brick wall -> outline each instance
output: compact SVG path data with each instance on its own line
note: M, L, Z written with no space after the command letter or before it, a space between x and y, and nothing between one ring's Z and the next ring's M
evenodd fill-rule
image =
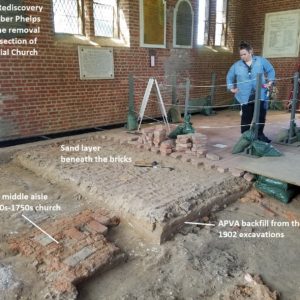
M172 40L173 11L177 1L167 0L167 49L154 49L156 58L156 66L151 68L149 64L151 49L139 47L139 1L120 0L120 5L130 32L130 47L114 47L115 76L114 80L80 80L77 49L78 43L65 42L57 39L54 33L51 0L38 0L34 1L26 0L26 4L43 5L41 31L37 48L40 56L34 57L24 57L0 56L0 140L59 132L126 122L128 102L128 76L131 72L135 77L135 102L137 111L144 93L148 78L155 75L161 84L170 85L172 76L177 75L178 84L183 85L187 76L194 85L209 85L212 73L217 72L217 84L224 84L226 73L231 64L237 57L237 45L241 38L246 38L252 41L258 52L261 47L264 13L285 8L289 9L296 8L296 0L277 1L287 4L274 7L274 1L264 1L263 6L257 0L247 6L247 12L243 0L230 0L228 12L228 51L206 47L187 49L173 49ZM85 12L86 24L86 36L92 35L91 1L84 0L87 8ZM232 95L227 93L225 87L218 87L217 91L216 104L227 104ZM209 88L199 87L191 90L193 98L209 94ZM157 105L152 101L144 114L152 116L158 116ZM161 85L162 93L166 102L171 102L171 90L169 86ZM293 64L297 60L271 60L277 69L282 68L281 63L287 61ZM197 19L197 1L193 0L192 4L194 8L195 20ZM180 101L184 101L184 85L179 94ZM284 68L279 74L284 76L289 70ZM196 45L196 22L195 21L194 39ZM215 0L211 0L211 6L215 6ZM251 20L254 16L258 21ZM251 21L248 30L249 17ZM252 14L247 14L250 9ZM152 95L151 100L156 100Z

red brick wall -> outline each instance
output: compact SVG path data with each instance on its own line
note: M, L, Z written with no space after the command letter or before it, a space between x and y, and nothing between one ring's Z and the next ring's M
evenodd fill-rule
M149 76L156 76L160 83L171 84L171 78L166 76L178 74L178 83L184 84L185 78L189 77L193 85L209 85L212 73L217 72L217 84L224 84L226 73L231 64L237 57L237 45L240 39L245 37L253 42L255 49L260 49L263 30L263 20L265 12L280 10L284 7L288 9L296 8L296 0L277 1L283 4L274 8L274 1L266 1L262 2L254 1L246 7L243 0L229 0L228 41L228 51L222 51L203 48L185 49L173 49L172 41L173 12L176 0L167 0L167 49L155 49L156 59L156 67L149 68L149 48L139 48L139 1L121 0L120 3L130 30L130 48L122 47L114 47L115 79L111 80L80 80L78 63L77 44L64 43L56 41L53 26L51 0L39 0L33 1L27 0L26 4L43 5L44 9L42 14L41 31L37 48L40 56L34 57L10 57L0 56L0 140L58 132L126 122L128 102L128 76L131 72L135 77L135 97L136 107L138 111ZM225 87L218 87L217 92L216 104L228 103L231 95L227 93ZM92 34L91 7L91 0L84 0L88 8L86 12L87 26L86 31L88 36ZM200 97L209 93L210 88L194 88L191 92L194 97ZM166 102L171 100L171 88L167 86L161 86L163 95ZM156 104L151 102L145 115L155 116L159 115L156 108ZM297 60L271 60L278 70L285 61L293 63ZM196 41L197 0L193 0L195 19L194 41ZM288 69L282 66L281 76L288 73ZM249 26L249 16L257 18L257 22L253 20ZM180 100L184 101L184 88L180 94ZM251 14L246 13L246 8L251 10ZM210 5L215 5L213 0Z

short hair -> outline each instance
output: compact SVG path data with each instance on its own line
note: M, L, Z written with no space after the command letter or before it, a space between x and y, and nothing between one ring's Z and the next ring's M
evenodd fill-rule
M241 41L239 46L239 50L243 50L244 49L248 51L249 53L252 49L253 51L253 49L250 43L249 43L245 41Z

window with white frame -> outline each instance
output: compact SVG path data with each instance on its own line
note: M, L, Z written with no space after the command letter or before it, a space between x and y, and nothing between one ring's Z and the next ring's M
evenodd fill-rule
M115 37L117 34L117 21L118 17L117 0L93 0L93 8L94 24L94 28L95 36L110 37Z
M81 34L82 34L82 0L53 0L54 25L55 32L58 33Z
M179 0L175 7L174 14L173 37L173 46L181 48L191 48L193 43L193 29L194 17L193 10L191 4L189 0Z
M166 0L139 0L140 6L140 43L141 47L162 48L166 48Z
M198 25L197 40L197 44L200 45L207 45L208 43L209 20L209 0L199 0L198 5Z
M218 46L224 46L225 44L226 31L227 13L227 0L217 0L216 5L216 18L215 37L215 45Z

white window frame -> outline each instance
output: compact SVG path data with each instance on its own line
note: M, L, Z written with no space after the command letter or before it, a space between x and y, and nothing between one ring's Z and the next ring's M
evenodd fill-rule
M210 4L209 0L198 0L198 11L197 30L197 42L196 42L198 47L205 46L209 43L210 35L210 29L209 31L210 23L210 18L211 14L210 9ZM205 24L203 29L204 39L204 43L199 43L199 14L200 16L199 11L200 1L205 1L205 13L204 11L205 19L201 21L204 22L204 20L206 24ZM207 40L205 40L205 36L206 32L205 29L205 25L207 25Z
M227 14L228 16L228 0L221 0L219 1L223 1L222 7L222 11L223 15L222 18L223 18L222 22L217 22L217 17L216 17L215 27L215 34L214 41L214 45L218 47L222 47L226 46L227 23L228 21ZM223 36L222 33L220 37L221 39L220 44L216 44L217 36L217 25L222 25ZM217 12L216 10L216 15L217 16Z
M144 0L139 0L139 4L140 12L139 16L140 24L140 47L151 48L166 48L166 0L162 0L164 7L164 43L162 44L145 44L144 41Z
M93 13L94 29L94 33L95 37L112 38L118 38L118 32L119 14L119 5L118 0L113 0L115 1L112 6L113 8L113 14L114 16L113 21L112 36L108 36L96 34L95 17L94 6L95 2L93 1L92 0L93 8Z
M75 35L84 35L84 25L85 27L84 20L83 12L84 8L84 4L82 0L76 0L77 4L78 15L77 20L78 24L78 33L67 32L63 31L56 31L55 26L55 20L54 7L54 3L55 2L51 1L53 17L53 29L55 34Z
M176 48L191 48L193 47L193 43L194 25L194 13L193 8L189 0L179 0L176 5L175 8L174 12L173 25L173 47ZM178 45L177 42L177 38L176 34L177 30L177 17L178 9L180 5L182 2L186 2L189 4L191 11L192 18L191 33L191 44L189 45Z

